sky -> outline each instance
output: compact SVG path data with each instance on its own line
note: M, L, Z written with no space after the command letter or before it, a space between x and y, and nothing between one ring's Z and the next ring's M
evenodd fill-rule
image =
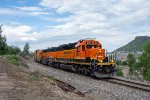
M67 43L71 43L76 42L81 39L90 38L95 38L102 43L103 47L109 51L112 51L126 44L131 41L137 36L150 36L150 0L0 0L0 25L3 24L3 32L2 34L6 36L8 45L16 45L22 48L27 41L30 45L30 50L43 49L50 47L56 46Z

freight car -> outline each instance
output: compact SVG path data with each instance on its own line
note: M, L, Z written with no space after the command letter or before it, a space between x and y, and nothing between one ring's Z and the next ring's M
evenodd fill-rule
M40 63L54 67L59 68L63 67L68 69L68 68L75 72L81 73L84 74L89 74L93 76L95 76L99 78L106 77L110 77L114 74L115 70L115 60L114 55L107 54L106 50L102 48L102 44L94 39L82 39L84 40L79 40L78 42L61 45L57 47L53 47L43 50L36 50L34 53L34 60Z

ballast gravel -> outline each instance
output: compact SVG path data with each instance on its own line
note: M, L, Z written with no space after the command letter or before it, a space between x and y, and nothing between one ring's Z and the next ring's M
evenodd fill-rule
M69 84L75 87L76 89L89 96L96 100L150 100L150 92L147 92L142 90L129 87L113 83L98 79L88 76L81 75L64 70L58 69L43 65L33 61L34 60L32 60L28 61L29 70L30 68L31 70L32 71L37 71L37 70L42 74L48 76L54 77L56 79L60 80Z

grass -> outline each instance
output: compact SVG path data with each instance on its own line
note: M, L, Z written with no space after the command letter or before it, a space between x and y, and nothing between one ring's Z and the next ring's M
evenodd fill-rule
M55 81L54 77L48 76L43 78L48 81L51 85L56 85L56 79Z
M8 60L8 62L14 65L16 65L16 70L19 71L20 71L20 67L19 64L20 66L19 55L5 55L4 58L5 56Z
M18 66L20 65L19 58L19 56L17 55L6 55L6 57L10 63L15 65Z
M38 77L34 75L30 75L29 74L28 79L32 81L36 81L39 80L39 77Z

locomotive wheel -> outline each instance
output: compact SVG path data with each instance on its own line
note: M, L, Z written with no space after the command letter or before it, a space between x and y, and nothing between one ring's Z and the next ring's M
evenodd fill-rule
M58 68L60 68L60 64L58 63L56 63L55 67Z
M75 64L72 68L73 73L74 72L77 72L78 70L78 66L76 65Z
M48 62L46 60L45 63L46 67L48 64Z
M44 64L44 60L43 59L41 63Z
M92 68L90 71L90 75L93 76L94 76L94 70Z
M52 66L52 62L49 61L48 64L48 66Z
M42 60L38 61L42 64Z
M81 74L82 73L82 69L80 65L79 66L77 70L77 73Z
M88 73L88 69L85 67L84 66L82 71L84 72L81 72L85 75L89 74Z

